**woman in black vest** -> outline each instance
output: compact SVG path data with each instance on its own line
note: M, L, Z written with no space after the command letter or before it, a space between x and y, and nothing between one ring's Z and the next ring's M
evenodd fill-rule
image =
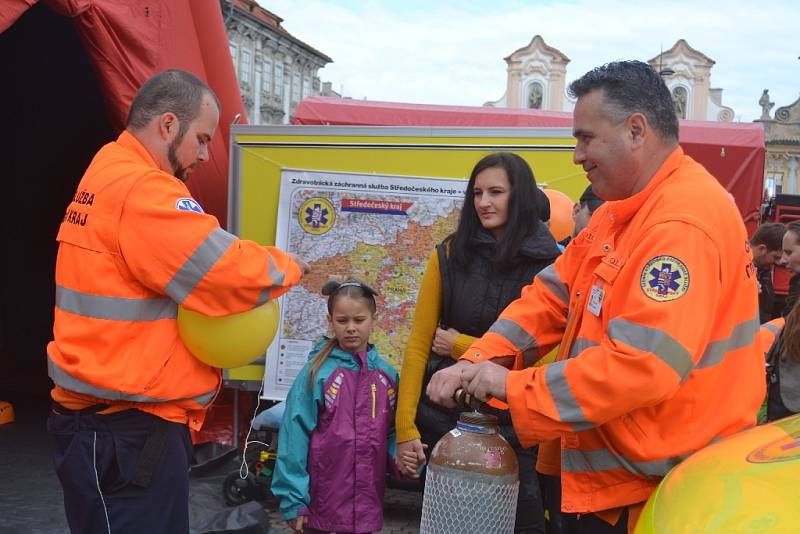
M523 287L531 283L537 273L552 263L560 253L553 237L542 221L549 219L549 203L545 195L537 189L532 171L523 159L513 153L493 153L480 160L471 173L457 230L436 247L430 257L421 285L412 329L404 356L400 380L397 419L398 458L411 457L423 460L425 448L430 449L447 432L455 426L458 412L433 403L422 393L432 373L455 362L475 339L487 331L505 307L518 297ZM514 433L508 412L497 410L502 433L516 449L520 467L520 487L515 532L545 532L541 499L534 469L536 450L522 448ZM414 472L410 464L406 469L409 475Z

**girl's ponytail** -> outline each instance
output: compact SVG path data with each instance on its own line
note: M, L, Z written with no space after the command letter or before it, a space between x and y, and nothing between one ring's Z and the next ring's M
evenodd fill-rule
M335 337L328 340L326 344L322 348L313 358L309 365L309 386L313 387L315 380L320 368L337 344L336 338Z

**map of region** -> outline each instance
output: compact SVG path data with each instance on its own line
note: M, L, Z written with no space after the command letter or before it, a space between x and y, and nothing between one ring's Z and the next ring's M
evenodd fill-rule
M296 214L289 224L287 250L298 255L310 264L311 272L303 278L302 284L294 288L284 296L281 337L296 340L313 340L328 331L326 301L320 294L321 287L332 276L358 278L377 290L379 319L370 341L376 344L380 353L399 369L405 344L411 329L419 284L429 256L436 245L455 229L463 200L463 196L407 195L299 188L293 191L290 203L292 213ZM315 216L318 224L313 226Z
M281 249L296 254L310 265L311 271L303 277L302 281L281 297L281 314L278 333L267 351L262 398L281 400L285 397L319 337L330 333L327 318L327 299L321 295L322 286L331 278L357 278L377 290L378 321L369 338L383 356L400 371L404 349L412 327L420 282L434 247L455 230L463 203L466 179L456 179L283 169L281 174L280 195L276 222L275 245Z

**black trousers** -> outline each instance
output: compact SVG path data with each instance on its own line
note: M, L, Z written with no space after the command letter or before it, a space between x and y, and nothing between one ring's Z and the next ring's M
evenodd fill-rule
M547 475L537 472L542 496L543 505L548 517L545 523L545 530L546 534L564 534L563 519L561 509L561 484L560 475Z
M47 426L53 442L53 463L63 489L65 513L71 532L83 534L103 533L158 534L189 533L188 495L188 470L193 449L186 425L167 422L149 414L133 409L106 415L98 415L90 409L74 412L55 407L49 416Z
M628 510L625 509L616 525L610 525L592 513L584 514L563 513L563 534L627 534L628 516Z

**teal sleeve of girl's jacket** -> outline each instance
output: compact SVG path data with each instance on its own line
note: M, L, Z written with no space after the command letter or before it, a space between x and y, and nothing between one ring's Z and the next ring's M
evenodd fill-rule
M278 456L272 479L272 492L280 501L280 509L284 519L288 521L297 517L301 511L308 508L310 502L309 491L309 477L307 461L311 434L317 424L321 389L316 382L312 392L308 382L308 364L306 364L297 376L287 396L285 410L280 427L278 438Z

